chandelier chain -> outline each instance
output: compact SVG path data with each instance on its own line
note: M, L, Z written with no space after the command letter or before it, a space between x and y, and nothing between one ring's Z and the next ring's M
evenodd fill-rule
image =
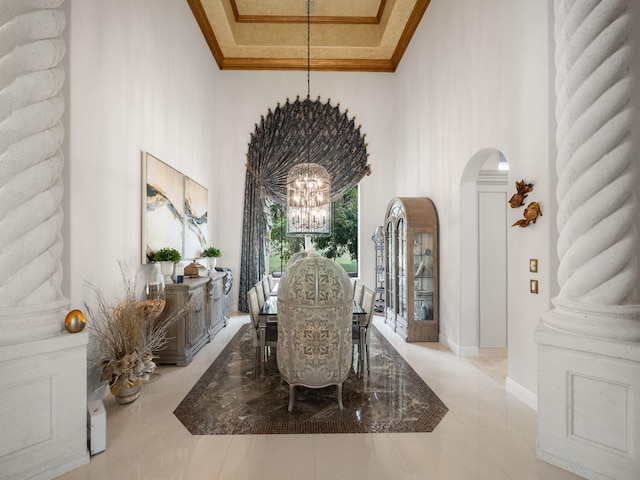
M310 100L310 0L308 0L307 3L307 61L307 99Z
M306 156L301 163L293 167L287 176L287 236L325 236L330 235L331 208L331 178L326 169L322 166L311 161L310 145L312 141L311 128L312 116L310 94L310 0L307 0L307 99L305 104L306 112Z

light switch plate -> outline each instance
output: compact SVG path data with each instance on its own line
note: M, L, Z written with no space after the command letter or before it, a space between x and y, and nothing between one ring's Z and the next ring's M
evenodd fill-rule
M531 280L530 281L530 293L534 294L538 294L538 280L533 279Z

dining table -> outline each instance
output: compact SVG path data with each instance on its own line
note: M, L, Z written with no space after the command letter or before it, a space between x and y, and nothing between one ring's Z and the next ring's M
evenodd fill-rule
M264 363L267 357L264 355L266 344L266 331L267 325L277 324L277 317L278 313L277 302L277 294L268 296L259 312L258 319L258 338L262 355L260 355L261 369L261 374L264 374ZM361 353L363 351L366 333L368 326L368 319L370 318L367 313L357 302L353 301L353 324L360 327L359 343L358 345ZM358 356L362 359L362 354Z

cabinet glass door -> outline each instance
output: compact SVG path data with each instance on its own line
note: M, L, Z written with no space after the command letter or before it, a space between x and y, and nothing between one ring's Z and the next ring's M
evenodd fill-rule
M429 233L422 233L414 236L413 252L414 266L414 320L418 321L429 320L433 320L434 316L434 268L433 245L433 234Z
M398 231L398 242L397 247L398 255L397 260L398 270L397 280L398 278L398 298L397 296L398 305L397 312L399 316L406 318L407 312L407 288L406 281L407 277L406 264L406 240L407 232L405 218L400 218L398 221L397 233Z
M387 264L386 273L386 292L385 297L387 309L395 310L395 297L397 288L395 284L395 264L394 260L395 254L395 247L396 243L395 232L393 228L393 222L388 222L386 226L386 236L387 240L385 244L386 254L386 266Z

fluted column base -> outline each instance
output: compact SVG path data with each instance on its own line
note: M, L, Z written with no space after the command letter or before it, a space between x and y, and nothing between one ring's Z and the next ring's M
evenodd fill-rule
M50 337L64 332L64 317L68 313L69 302L65 297L48 303L28 306L0 307L0 330L2 334L0 341L0 346L28 342Z
M591 480L635 480L640 470L640 343L614 341L590 336L601 328L594 325L594 317L607 320L612 328L617 329L613 318L607 318L602 311L590 314L580 309L567 309L565 305L546 313L535 332L538 345L538 436L537 455L540 459ZM549 325L561 325L576 331L582 326L589 332L589 336L560 330Z

